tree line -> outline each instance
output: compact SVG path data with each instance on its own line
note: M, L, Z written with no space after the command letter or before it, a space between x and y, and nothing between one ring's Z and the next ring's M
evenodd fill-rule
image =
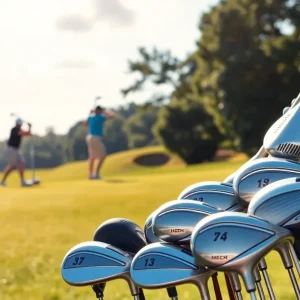
M138 48L137 58L128 62L129 72L139 77L130 85L120 91L126 99L133 93L137 93L150 85L154 93L146 100L144 105L132 104L118 108L116 118L107 122L104 139L109 153L150 145L162 144L171 151L177 154L189 164L212 160L217 149L224 146L251 154L260 147L266 130L280 115L283 109L300 91L300 5L298 0L222 0L202 15L199 22L200 37L196 44L196 50L181 61L168 50ZM57 135L51 130L43 137L33 137L37 150L37 162L40 167L56 166L68 161L86 159L87 153L85 142L86 129L77 122L66 135ZM29 145L27 141L24 145L25 156L29 155ZM161 93L160 90L171 90L171 93ZM0 157L0 166L4 158Z

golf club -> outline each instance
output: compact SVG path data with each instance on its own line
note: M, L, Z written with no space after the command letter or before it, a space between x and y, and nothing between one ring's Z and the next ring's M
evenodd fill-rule
M143 248L135 255L130 268L130 274L133 281L139 286L149 289L163 288L176 285L187 283L195 284L198 288L201 296L203 300L210 300L209 290L207 285L209 279L215 272L198 266L195 262L195 260L190 251L182 247L164 243L153 243Z
M238 211L242 210L236 198L232 185L220 182L214 181L208 181L204 182L200 182L189 186L181 192L177 199L180 200L184 199L195 200L222 210L233 211Z
M236 173L233 184L235 195L240 202L242 206L247 207L253 198L256 193L268 185L279 180L300 176L300 163L293 161L285 159L271 157L269 158L261 158L251 162L246 165L241 167Z
M255 281L253 272L258 263L263 257L280 244L290 241L293 242L294 238L289 230L283 228L260 219L246 215L247 214L236 212L221 212L221 213L209 216L198 223L192 234L191 241L191 250L198 263L209 268L217 271L230 272L236 272L242 276L247 291L253 300L256 299L255 290L256 292ZM243 239L242 236L247 236L247 239Z
M131 221L127 219L119 218L113 218L106 221L99 225L94 234L93 241L104 242L118 248L127 253L133 256L143 247L146 245L144 234L142 230L138 225ZM97 290L100 290L103 296L105 285L102 284L97 286L95 291L94 286L93 289L97 295ZM140 300L144 300L144 295L142 290L140 290Z
M62 262L61 271L63 279L69 284L75 286L88 286L116 279L123 279L127 281L132 295L135 300L140 300L140 290L133 282L130 277L129 270L130 272L130 267L133 257L127 253L117 248L105 243L91 241L93 242L87 242L81 243L69 250Z
M258 267L255 267L253 272L254 278L258 292L261 300L264 300L265 298L265 297L262 285L261 284L261 278Z
M198 222L207 215L220 212L221 210L198 201L190 200L181 201L176 200L170 201L158 208L150 217L150 221L146 222L147 232L149 232L152 226L152 234L150 231L149 238L154 240L153 234L158 240L173 243L184 247L189 246L191 233ZM213 276L214 287L218 288L219 284L216 277ZM229 294L233 291L231 286L227 286Z
M98 106L99 105L101 105L99 103L102 98L101 96L97 96L96 98L95 96L94 103L94 108Z
M152 220L152 224L154 235L159 239L166 242L183 245L189 245L191 235L194 229L198 222L207 216L213 214L220 213L222 210L216 208L200 202L192 200L188 200L182 201L174 200L166 203L156 210Z
M299 216L300 212L300 179L299 178L290 178L281 180L271 184L256 194L253 198L248 208L248 214L261 218L290 230L293 234L295 238L294 248L290 245L290 251L297 269L298 275L300 278L300 266L299 262L300 254L300 236L299 232L300 220Z
M162 242L154 235L152 227L152 219L154 212L147 218L147 219L144 226L144 232L147 243L150 244L160 242ZM177 293L176 287L168 287L167 290L169 297L174 299L178 296Z

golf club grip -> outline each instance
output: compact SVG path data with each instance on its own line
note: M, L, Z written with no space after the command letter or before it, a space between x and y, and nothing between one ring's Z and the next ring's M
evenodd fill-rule
M143 289L140 288L139 291L139 300L145 300L145 298L144 294Z
M227 274L223 274L225 275L225 279L228 292L229 298L231 300L235 300L236 298L233 291L231 283Z
M169 298L174 298L178 296L176 287L170 287L168 288L167 289L167 290Z
M219 284L217 277L219 275L216 273L215 272L212 276L213 285L215 293L216 299L217 300L223 300Z

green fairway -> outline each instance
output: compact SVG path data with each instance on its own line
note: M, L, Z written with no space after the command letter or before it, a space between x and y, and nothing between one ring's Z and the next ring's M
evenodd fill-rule
M234 171L245 161L241 160L187 167L174 157L166 166L156 168L146 167L139 167L131 163L132 156L138 153L129 154L125 153L109 157L106 161L102 181L86 181L86 162L81 162L68 165L52 170L39 172L43 183L37 187L26 189L18 188L15 174L11 180L9 188L1 188L0 225L1 230L0 241L0 300L53 300L96 299L90 287L77 288L67 285L62 279L60 273L60 264L66 252L77 243L90 240L97 226L108 218L117 217L128 218L143 226L148 215L161 204L170 200L174 200L185 187L196 182L210 180L221 180ZM270 269L270 276L278 299L295 299L287 273L284 269L277 253L273 253L266 258ZM132 299L126 283L119 280L108 283L105 293L105 299ZM178 288L180 299L199 299L199 294L194 286L186 285ZM146 299L169 299L165 290L145 291ZM219 277L223 284L223 277L221 273Z

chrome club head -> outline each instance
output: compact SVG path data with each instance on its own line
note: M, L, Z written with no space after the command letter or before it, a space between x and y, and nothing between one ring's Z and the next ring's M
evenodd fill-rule
M255 194L263 188L272 183L282 179L300 176L300 163L293 161L271 157L267 158L261 158L247 163L239 169L236 173L233 184L233 188L237 198L241 201L241 204L247 207Z
M237 212L221 212L221 213L209 216L198 223L193 232L191 239L191 249L197 263L204 266L217 271L230 272L237 272L243 279L247 290L251 295L255 295L255 281L253 275L254 268L264 256L274 248L280 244L289 241L293 242L294 239L290 231L283 228L260 219Z
M64 280L69 284L75 286L88 286L116 279L123 279L128 282L132 295L138 300L139 289L132 281L130 277L130 267L133 257L127 253L106 243L92 241L90 242L84 242L77 245L68 251L63 260L61 268L61 273Z
M144 231L147 243L150 244L158 242L160 242L160 241L154 234L152 224L153 226L153 216L155 212L152 212L145 222ZM167 289L168 294L171 299L177 299L178 294L177 293L176 287L169 286Z
M156 236L153 231L153 217L155 213L155 211L150 214L145 223L144 228L145 237L148 244L159 242L161 241L156 237Z
M300 119L300 105L296 104L295 106L290 108L287 112L272 125L265 135L263 145L267 152L274 157L278 157L294 159L300 159L300 138L298 132L299 123Z
M192 283L198 287L202 297L202 299L210 299L207 285L208 279L215 273L213 272L201 267L196 264L195 260L190 251L182 247L164 243L155 243L147 246L142 249L135 255L130 268L130 274L133 281L140 287L148 289L154 289L167 287L181 284Z
M220 213L218 212L222 211L197 201L189 200L181 201L175 200L166 203L156 210L153 219L153 231L156 237L162 241L174 243L184 245L189 243L191 234L193 230L197 223L205 217L211 214Z
M256 194L253 198L248 208L248 214L261 218L290 230L295 238L294 248L296 252L297 256L294 253L293 247L290 249L300 277L300 266L299 266L300 250L300 178L288 178L271 184Z
M209 181L205 182L200 182L192 185L183 190L179 196L178 195L178 200L188 199L191 200L195 200L217 208L219 209L231 211L236 211L241 209L235 196L232 185L216 181Z

